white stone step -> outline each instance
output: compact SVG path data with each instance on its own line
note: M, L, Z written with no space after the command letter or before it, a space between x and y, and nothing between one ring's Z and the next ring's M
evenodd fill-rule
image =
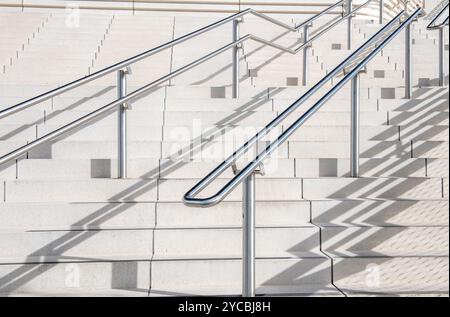
M135 125L141 126L146 125L160 126L163 122L163 113L159 111L144 111L135 110L127 112L127 121L130 126ZM47 116L45 121L47 124L58 125L63 125L69 123L78 119L88 114L93 111L82 111L75 110L71 111L64 111L54 116L50 114ZM112 125L117 124L117 111L110 111L107 116L102 116L96 121L101 121L101 124L106 125Z
M171 126L188 125L194 122L198 122L205 126L216 125L232 125L236 124L243 125L259 126L263 127L277 116L277 113L263 112L197 112L192 111L186 112L180 111L178 112L167 112L165 116L165 126ZM323 126L336 125L347 125L350 121L350 112L318 112L305 123L305 125L319 125ZM361 125L383 125L387 123L387 113L377 112L361 112ZM286 125L292 124L298 117L291 116L282 122ZM402 122L400 118L394 122Z
M259 99L257 98L222 99L214 98L215 99L207 98L190 99L178 98L167 98L165 105L165 109L167 112L178 111L195 111L199 112L201 111L212 112L219 111L223 112L230 111L273 111L273 100L267 99L267 95Z
M238 227L242 225L242 202L225 202L210 208L194 208L186 206L180 202L174 202L170 203L157 203L157 228L209 228ZM306 226L310 226L310 203L306 201L274 201L256 202L256 226L262 226L285 227ZM277 209L276 213L272 212Z
M17 179L33 179L37 180L52 179L76 179L85 180L93 178L117 178L118 174L118 164L117 159L34 159L25 160L18 160L17 173ZM158 177L160 165L158 159L153 159L147 158L145 159L136 159L128 160L127 165L127 176L130 178L151 178Z
M352 178L328 178L314 179L303 179L302 186L302 197L305 199L347 199L351 198L366 199L421 199L425 200L430 199L437 199L448 198L443 191L443 180L440 178L360 178L356 179Z
M24 263L67 262L90 261L94 258L96 261L113 260L149 260L153 252L152 245L153 230L94 230L92 231L47 231L21 232L8 232L0 233L0 244L2 244L0 255L0 261L3 263ZM129 247L133 244L133 248Z
M150 282L150 265L149 261L130 261L104 262L94 261L92 262L79 263L17 264L4 264L0 265L0 280L2 281L0 289L0 294L4 295L13 294L17 295L30 293L41 294L64 294L68 293L89 294L94 291L117 294L117 292L126 293L127 290L135 296L147 296Z
M449 143L441 141L415 141L412 145L413 157L420 158L448 158L449 148Z
M242 230L239 228L207 228L203 229L160 229L155 231L154 238L154 259L183 259L222 258L237 258L241 257L242 251ZM319 231L316 227L292 227L288 228L256 228L256 256L262 258L268 258L272 257L281 258L304 257L316 257L321 254L319 246L320 242Z
M95 159L91 160L83 159L30 159L28 160L19 160L18 165L5 173L3 179L32 179L36 180L51 179L77 179L84 180L92 178L117 178L117 159ZM404 158L360 158L360 176L365 177L448 177L448 160L442 159L417 159L402 157ZM324 158L320 159L289 159L273 158L265 161L265 178L320 177L345 177L349 176L350 163L349 159ZM160 177L166 179L185 179L198 177L198 175L205 175L219 164L221 160L189 161L179 161L167 159L160 160L154 159L130 159L128 163L128 178L149 178ZM233 174L231 169L222 174L218 178L231 178Z
M64 141L104 141L117 142L118 136L118 123L114 124L108 124L100 122L99 122L79 128L63 137ZM137 141L162 141L162 126L156 125L138 125L131 122L130 123L127 128L127 140L130 141L134 140ZM44 136L58 129L61 125L53 124L46 124L37 126L37 136L40 137ZM33 138L23 138L26 140L33 140ZM19 138L17 136L13 139Z
M438 177L446 177L443 168L446 166L441 162L428 161L424 159L398 158L361 158L359 162L359 175L362 177ZM328 158L330 159L295 159L295 173L296 177L350 177L350 159L344 159ZM276 161L270 165L276 169ZM430 167L432 171L428 172Z
M117 142L109 141L61 141L53 144L47 144L34 149L29 155L30 158L55 158L74 159L79 158L102 159L117 159ZM161 155L161 146L160 142L150 141L130 141L127 146L129 158L159 158Z
M448 126L449 122L449 113L440 111L435 112L431 111L427 111L425 114L423 111L417 112L408 112L404 111L400 112L395 111L391 111L389 114L389 124L392 125L415 126L420 125L443 125Z
M334 283L339 289L346 293L356 293L365 294L369 293L386 294L405 294L412 293L419 294L440 293L448 294L448 278L449 266L448 257L400 257L396 258L382 257L371 257L367 258L349 258L335 259L333 263Z
M224 159L244 143L245 139L237 140L240 142L230 142L202 141L197 138L190 142L181 140L177 142L173 141L155 142L143 142L129 141L128 146L128 154L131 159L142 158L169 158L176 161L205 160L216 160ZM397 158L401 157L426 158L448 158L448 141L416 141L412 143L407 141L371 141L361 140L360 158ZM117 159L117 143L109 141L60 141L50 145L44 145L29 152L29 158L44 158L75 159L79 158L92 159ZM271 156L280 158L349 158L349 142L324 142L316 141L312 142L294 141L289 141L279 147ZM0 142L1 149L6 153L17 148L19 144ZM249 158L254 157L257 149L261 150L269 144L260 141L257 146L245 155Z
M425 88L419 88L413 90L413 100L403 99L403 96L396 99L395 98L385 99L380 100L380 109L384 107L389 107L390 109L385 110L410 111L415 111L426 110L431 109L437 111L448 111L448 107L445 101L448 99L448 91L446 88L436 87L429 87ZM393 106L402 106L396 109L392 109Z
M336 200L328 201L312 201L311 210L313 223L324 227L345 226L366 226L379 228L383 227L398 226L402 227L427 226L448 226L449 222L448 209L449 204L447 200L426 200L422 201L414 200Z
M256 182L259 188L256 192L256 199L262 201L298 201L301 197L302 179L270 179L258 178ZM159 185L159 201L166 202L178 202L185 193L196 184L197 180L195 179L180 179L176 180L162 180ZM223 179L219 179L209 188L201 195L211 195L221 188L229 180ZM242 194L241 188L237 187L224 201L241 201Z
M14 162L9 162L4 164L1 166L0 167L0 179L5 180L12 180L17 178L17 169L16 162L12 161Z
M237 260L173 261L152 261L152 283L150 296L158 296L171 294L206 295L226 295L241 294L241 261ZM331 284L331 264L327 258L305 258L301 259L256 259L256 294L277 294L290 293L305 294L318 293L337 294L337 290Z
M31 140L36 138L36 133L37 129L36 125L11 125L3 124L0 127L0 140L10 141L14 142L15 141Z
M151 202L156 201L157 197L156 180L126 180L92 179L90 180L75 180L69 181L57 180L49 181L25 180L7 181L5 187L6 202L92 202Z
M303 158L307 159L316 158L329 158L350 159L350 142L311 142L291 141L289 144L289 158ZM400 158L423 157L421 156L416 156L411 154L411 142L403 141L371 141L361 140L360 147L360 158ZM429 145L427 141L426 145L432 148L439 145ZM427 156L430 151L424 150L424 155Z
M391 257L422 256L448 256L449 236L448 226L444 227L343 227L326 227L321 230L322 244L321 244L323 252L333 257L372 257L387 256Z
M155 227L155 203L36 203L23 203L6 203L0 204L0 216L2 220L0 230L4 231L9 230L13 231L42 230L89 230L112 229L146 229Z
M350 101L349 96L333 96L330 101L329 101L320 108L319 112L344 112L349 111L350 107ZM276 97L273 98L273 105L275 111L282 111L292 104L298 99L299 96L295 98L289 98L285 99ZM360 103L360 108L361 112L378 112L378 107L379 101L376 99L367 99ZM299 113L303 112L308 108L316 104L319 99L315 96L307 99L300 107L295 110L295 113Z
M448 178L449 176L449 160L447 159L427 159L427 176L432 177L441 177Z
M214 126L193 125L191 126L166 126L163 131L164 141L172 142L177 140L184 141L188 141L201 136L202 140L207 141L243 142L254 136L263 129L263 126L242 126L238 125ZM312 124L303 127L295 132L290 138L291 141L308 141L312 142L317 141L323 142L327 141L334 142L349 142L350 138L350 127L347 125L334 125L324 126ZM395 141L400 139L400 133L401 127L393 126L366 126L360 126L360 136L361 140ZM439 140L446 141L448 138L444 128L441 133L434 133L438 128L432 127L428 128L428 134L435 135L432 140ZM272 140L278 135L282 133L281 125L271 131L269 134L261 138L261 140ZM414 140L425 139L420 137L423 133L414 133L418 136ZM409 134L405 133L405 140L409 140ZM150 137L146 135L144 139ZM95 139L104 139L97 137ZM94 136L89 139L94 139Z
M449 136L448 132L449 130L448 126L444 125L432 126L434 125L423 125L418 127L415 125L408 126L399 126L399 132L401 140L424 141L449 141Z

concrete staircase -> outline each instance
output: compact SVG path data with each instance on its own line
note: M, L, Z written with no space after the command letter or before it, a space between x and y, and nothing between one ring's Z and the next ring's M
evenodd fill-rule
M64 295L121 296L230 295L241 293L241 189L237 189L220 205L207 209L188 208L181 203L182 195L234 150L306 91L351 52L345 49L345 23L315 42L311 51L308 88L301 86L301 55L291 56L255 43L246 43L241 64L241 98L230 99L231 57L227 53L181 76L132 103L133 108L128 113L129 179L117 180L117 113L111 112L90 125L0 168L0 294L4 296ZM426 20L414 23L414 94L411 100L404 99L404 39L402 34L371 63L361 82L361 179L349 178L350 100L349 87L344 88L266 162L266 176L257 178L257 263L257 293L263 295L332 296L448 296L448 170L448 87L437 87L437 33L426 31ZM0 12L1 22L21 24L22 28L0 35L5 47L0 50L5 67L0 77L1 110L27 99L217 20L221 15L196 16L183 14L151 13L135 15L114 12L84 11L78 27L69 27L63 11L36 12L31 9L22 13ZM0 152L4 154L117 98L115 73L0 121ZM230 41L231 28L224 27L136 64L128 80L130 92ZM293 47L302 41L301 34L288 34L255 18L246 18L241 33L257 35ZM354 20L354 48L360 45L381 26L369 19ZM276 132L258 144L259 149L296 119L291 115ZM296 112L300 114L332 86L331 82ZM231 170L211 187L218 190L232 175Z

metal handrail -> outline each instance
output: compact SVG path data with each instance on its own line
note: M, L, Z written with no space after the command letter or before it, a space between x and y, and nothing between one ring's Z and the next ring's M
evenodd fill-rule
M293 50L249 34L242 37L170 73L106 105L47 134L0 157L0 165L8 162L19 157L38 146L53 140L60 136L69 132L91 121L101 115L142 95L151 89L171 79L176 77L193 68L230 49L235 48L247 40L253 40L291 54L296 54L302 49L307 47L315 40L324 34L333 27L358 11L373 0L368 1L330 25L305 42L297 48ZM0 119L21 110L67 91L98 78L115 71L123 69L132 63L154 54L164 49L172 46L225 23L229 21L234 20L245 14L255 12L250 9L224 19L156 48L104 69L84 78L78 80L7 109L0 112ZM305 26L305 22L294 28L296 30ZM284 25L288 30L293 28L280 22L280 26ZM341 4L341 0L333 6ZM266 17L270 21L274 19Z
M135 63L181 43L217 28L227 23L242 17L248 14L251 14L293 32L298 31L305 23L300 24L299 26L293 27L289 25L263 14L259 13L252 9L246 9L246 10L230 16L187 34L157 47L141 53L84 77L78 79L62 86L49 91L30 99L0 111L0 119L39 103L71 90L102 77L131 65ZM314 20L321 16L325 13L343 3L344 0L337 1L337 3L326 9L316 16L312 18Z
M131 0L130 1L128 6L115 6L112 4L108 6L91 4L87 5L76 5L77 9L86 10L103 10L126 11L163 12L179 12L186 13L190 12L199 13L237 13L241 11L238 9L234 9L230 6L234 6L239 7L239 2L231 2L223 3L227 8L220 9L218 8L213 8L211 5L220 3L205 3L209 8L179 8L171 6L170 5L165 7L134 6ZM68 7L64 4L60 5L53 3L42 4L26 2L18 3L5 3L0 0L0 7L15 8L54 9L65 9ZM256 6L265 7L269 6L278 7L285 7L289 6L294 7L326 7L330 5L329 3L292 3L292 4L284 2L279 3L277 2L272 3L268 2L250 2L248 3L240 3L241 5L250 6ZM321 13L313 10L301 10L265 9L260 9L259 12L269 14L315 14ZM340 13L334 12L330 14L338 14ZM81 2L86 0L77 0Z
M401 11L398 15L387 24L331 71L294 103L286 109L266 126L231 155L215 169L204 178L188 192L183 196L183 201L187 206L204 207L210 207L217 204L223 200L243 179L236 177L232 180L214 195L207 198L193 198L197 195L226 170L229 168L258 141L265 136L274 128L277 126L319 89L331 80L335 76L344 70L346 66L375 41L404 15L404 11ZM256 168L260 162L254 164Z
M196 207L210 207L219 203L236 188L239 184L243 183L243 194L242 198L243 212L243 243L243 275L242 286L243 296L255 296L255 175L263 171L262 162L282 144L343 87L352 80L352 87L351 154L351 174L358 171L359 160L359 75L370 61L406 27L406 33L410 33L410 25L423 12L421 7L408 16L404 10L347 58L312 88L278 116L262 130L211 172L183 196L184 205ZM241 156L264 135L277 125L334 76L344 70L345 76L312 106L260 153L239 172L235 166L236 160ZM231 165L236 175L212 196L205 198L195 198L199 194ZM347 71L345 67L351 61L371 45L375 47L355 66ZM385 37L385 32L404 16L407 17L394 31ZM410 54L410 50L406 49L406 55ZM381 39L380 43L373 42ZM409 40L407 47L412 44Z
M432 30L440 28L445 26L448 25L449 17L447 16L445 20L440 23L436 25L436 21L440 18L449 7L449 3L447 1L447 3L439 12L431 21L427 26L428 31L429 30Z
M108 0L111 2L131 2L147 4L166 4L164 3L173 4L191 4L214 5L234 5L257 6L290 6L294 7L299 6L329 6L330 4L323 3L303 2L280 2L276 1L272 2L245 1L209 1L201 0L203 1L195 0L174 0L170 1L158 0ZM74 0L79 1L81 0Z

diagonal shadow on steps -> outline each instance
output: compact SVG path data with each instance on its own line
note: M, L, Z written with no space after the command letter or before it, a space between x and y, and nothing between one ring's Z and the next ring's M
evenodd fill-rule
M73 247L88 239L99 232L98 230L92 231L83 231L69 232L58 239L28 255L26 262L34 263L37 257L40 259L39 265L35 267L25 264L0 278L0 293L10 293L24 285L29 281L50 270L56 266L59 260L69 261L72 257L64 256L64 252L69 250ZM138 197L144 193L155 188L159 185L158 175L172 171L178 167L187 164L189 156L193 153L208 145L202 138L212 137L213 133L208 133L190 143L197 146L199 143L200 147L192 148L190 145L184 149L188 156L183 162L167 163L142 175L140 180L136 184L109 198L108 201L119 202L107 205L88 216L78 221L71 226L74 228L90 228L91 224L97 227L102 223L121 213L126 212L130 204L126 203L133 201ZM265 89L251 101L238 108L238 110L243 111L255 110L262 104L259 98L268 96ZM217 125L225 125L233 123L237 123L246 116L238 111L235 114L221 120ZM95 261L95 258L87 258L86 261ZM151 261L151 257L139 260ZM53 255L47 259L49 253ZM103 262L105 259L96 259ZM154 225L150 230L155 230ZM274 91L275 96L278 92ZM80 258L74 259L80 261Z

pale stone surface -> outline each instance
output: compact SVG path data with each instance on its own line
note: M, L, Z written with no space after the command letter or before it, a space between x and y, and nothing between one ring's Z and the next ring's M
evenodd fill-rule
M379 257L377 258L344 258L335 260L334 271L335 285L345 292L378 293L396 294L407 293L427 294L428 293L448 293L448 280L449 268L448 257L423 257L387 258Z
M199 209L182 205L182 195L226 157L311 88L319 80L352 52L346 49L345 22L313 43L308 56L309 71L308 86L302 86L302 53L294 56L248 40L240 60L240 98L231 99L231 52L222 53L206 63L160 85L128 103L128 180L117 180L117 108L50 144L24 154L22 159L0 168L0 296L110 296L237 295L241 293L242 186L238 186L223 202L211 208ZM265 161L266 176L256 180L257 295L324 296L448 296L448 87L437 87L437 32L426 31L426 19L413 23L413 99L404 99L404 31L370 62L361 80L360 179L349 178L350 134L350 85L346 85ZM78 28L69 26L65 11L11 8L12 12L0 7L0 41L4 44L0 50L0 109L4 109L154 47L220 19L228 14L83 10ZM0 148L1 156L117 99L117 73L113 73L43 102L0 121ZM135 63L126 83L130 93L230 42L230 24ZM242 168L321 98L341 78L341 74L323 86L236 164ZM290 33L250 15L241 26L241 34L253 34L295 49L303 40L301 33ZM364 16L353 19L354 50L381 27ZM199 196L211 195L234 176L230 167ZM272 14L286 23L302 22L304 15ZM330 20L328 15L315 22L314 29ZM375 20L378 13L369 8L363 12ZM136 3L136 7L167 5ZM431 0L426 2L430 9L437 1ZM257 5L254 9L277 9ZM131 4L114 4L125 8Z
M155 247L155 258L169 259L186 258L236 258L242 256L242 231L239 229L224 229L216 228L210 229L206 228L204 229L168 229L156 230L154 243ZM319 245L320 241L318 228L312 227L300 227L296 228L256 228L256 257L275 257L279 258L294 257L306 257L317 256L320 252Z
M43 203L39 204L33 203L7 203L0 205L0 216L2 220L0 230L59 230L114 229L153 228L155 225L155 203L104 203Z
M2 280L2 284L0 288L0 294L5 295L12 293L58 294L75 293L82 295L94 291L101 293L107 293L112 290L135 290L146 295L148 291L148 286L150 282L150 265L149 261L130 261L126 262L99 262L52 264L26 264L0 265L0 277Z
M16 233L0 233L1 238L0 242L1 250L0 255L3 263L69 262L88 261L98 261L105 260L107 261L131 259L136 260L149 260L152 255L152 230L105 230L97 231L47 231ZM134 246L130 249L130 242Z
M7 181L5 193L6 202L133 202L137 201L142 202L151 202L157 199L156 180L107 180L97 179L95 180L80 180L64 181L60 180L54 181L26 181L28 180Z
M157 222L159 228L170 227L168 228L187 227L217 227L242 226L242 204L239 202L225 202L209 209L197 208L190 208L185 206L179 202L173 203L157 203ZM310 219L310 203L305 201L262 202L256 201L256 207L258 211L256 215L256 226L274 226L279 227L302 226L309 225Z

